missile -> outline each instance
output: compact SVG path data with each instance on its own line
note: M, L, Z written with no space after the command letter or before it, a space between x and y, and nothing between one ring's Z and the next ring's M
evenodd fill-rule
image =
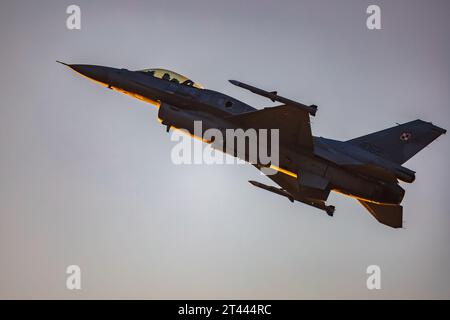
M284 190L273 186L269 186L259 182L251 180L247 181L254 186L274 193L283 196L287 198L292 202L295 200L299 201L303 203L324 211L326 212L328 216L333 216L335 209L335 207L331 205L325 205L325 203L320 201L309 200L305 198L294 198L291 194Z
M280 188L275 187L273 186L269 186L262 183L256 181L250 180L251 181L247 181L254 186L277 194L283 196L287 198L292 202L294 202L294 197L289 193Z
M289 99L278 95L276 91L269 92L241 82L236 80L229 80L230 83L234 85L250 91L258 95L260 95L270 99L274 102L277 101L289 105L293 105L298 107L308 112L313 116L315 116L317 110L317 106L313 105L309 106L303 104Z

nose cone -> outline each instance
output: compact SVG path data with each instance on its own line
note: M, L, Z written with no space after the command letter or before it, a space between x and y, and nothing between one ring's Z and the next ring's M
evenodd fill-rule
M80 64L66 64L62 62L56 61L67 66L74 70L76 72L83 76L100 84L104 86L109 86L109 73L117 69L108 67L94 65Z

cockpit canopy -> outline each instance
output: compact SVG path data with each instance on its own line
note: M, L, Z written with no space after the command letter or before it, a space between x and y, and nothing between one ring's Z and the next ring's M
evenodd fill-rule
M182 84L200 89L204 89L204 88L201 84L194 82L188 78L175 72L169 70L157 68L152 68L154 69L147 69L139 70L137 71L142 72L157 78Z

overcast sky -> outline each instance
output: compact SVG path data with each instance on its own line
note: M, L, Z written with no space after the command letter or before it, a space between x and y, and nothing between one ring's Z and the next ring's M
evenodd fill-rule
M88 82L54 60L138 69L162 67L182 73L210 88L230 95L259 108L274 104L229 84L228 79L238 79L302 102L320 106L316 117L311 120L314 135L344 140L419 118L450 129L450 26L448 1L363 1L359 0L323 1L229 1L2 1L0 5L0 182L0 298L293 298L450 298L450 215L448 201L450 139L444 135L405 164L417 172L417 180L408 186L404 202L405 229L395 230L378 223L357 201L333 193L328 200L338 208L333 219L318 210L253 187L246 180L271 183L251 166L173 165L169 155L174 144L158 121L155 107ZM374 263L382 267L382 290L366 289L366 267ZM78 264L82 271L82 290L66 290L66 266ZM366 26L368 4L378 4L381 8L382 30L369 31ZM66 29L66 7L74 3L81 7L81 30Z

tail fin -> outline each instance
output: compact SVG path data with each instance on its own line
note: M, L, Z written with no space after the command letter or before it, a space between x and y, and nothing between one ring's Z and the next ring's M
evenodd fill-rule
M361 200L357 200L381 223L387 225L393 228L401 228L403 220L403 207L400 205L384 205L367 202Z
M431 123L420 120L416 120L366 135L347 141L391 161L400 164L404 163L442 134L446 134L446 130L436 126Z

